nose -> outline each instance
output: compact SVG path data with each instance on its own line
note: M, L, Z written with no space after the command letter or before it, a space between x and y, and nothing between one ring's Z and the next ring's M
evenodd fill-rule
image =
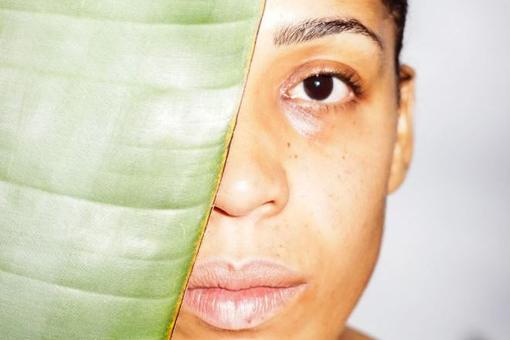
M250 118L248 113L241 110L229 151L223 175L215 202L215 212L231 217L243 217L250 216L258 219L278 214L288 204L289 190L286 174L281 161L278 156L277 145L274 134L270 133L266 127Z

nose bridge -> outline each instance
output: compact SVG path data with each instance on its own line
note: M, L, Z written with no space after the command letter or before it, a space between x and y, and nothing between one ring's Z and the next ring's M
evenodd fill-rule
M215 208L224 214L233 217L239 217L251 215L271 216L281 211L288 201L288 185L285 170L279 157L274 137L263 124L258 124L256 117L246 110L241 110L228 154L224 172L216 199Z

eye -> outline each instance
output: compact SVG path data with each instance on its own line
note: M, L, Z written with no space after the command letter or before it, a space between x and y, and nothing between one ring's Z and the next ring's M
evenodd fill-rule
M350 96L351 91L348 85L337 76L330 74L317 74L303 80L290 90L289 97L293 99L299 99L307 101L312 101L324 103L334 103L341 102Z

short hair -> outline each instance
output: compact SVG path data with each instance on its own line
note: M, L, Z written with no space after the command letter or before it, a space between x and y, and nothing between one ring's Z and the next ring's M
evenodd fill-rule
M393 18L395 25L396 34L395 47L395 64L398 70L400 63L400 56L402 49L403 45L404 31L405 27L408 8L408 0L382 0L384 5L386 6L390 14Z

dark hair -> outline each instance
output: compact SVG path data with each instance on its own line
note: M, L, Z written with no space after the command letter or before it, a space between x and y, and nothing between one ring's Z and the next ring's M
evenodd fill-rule
M400 63L400 56L403 45L404 32L406 21L408 6L408 0L382 0L384 4L388 9L390 14L393 18L395 23L396 33L395 55L395 59L397 70Z

